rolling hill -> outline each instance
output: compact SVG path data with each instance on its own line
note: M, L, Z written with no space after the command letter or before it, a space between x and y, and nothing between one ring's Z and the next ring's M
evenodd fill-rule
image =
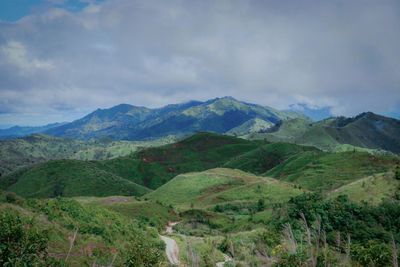
M34 197L45 198L61 196L69 197L74 196L99 196L122 195L140 196L150 191L149 189L122 178L116 175L97 168L92 162L73 160L56 160L36 165L30 168L23 169L13 173L0 179L0 189L8 191L12 191L24 197Z
M258 130L260 126L252 127L252 120L256 119L259 122L263 121L262 125L263 129L269 125L273 125L281 121L304 116L297 113L288 111L279 111L268 107L242 102L230 97L223 97L214 99L204 102L192 101L187 103L171 105L156 109L151 109L123 104L107 109L99 109L79 120L45 131L45 133L56 136L80 139L86 139L104 137L109 137L116 140L140 140L164 137L169 135L182 136L194 133L198 131L209 131L219 133L225 133L246 123L251 126L244 125L240 128L242 133L244 131Z
M385 172L393 169L400 162L398 157L379 155L373 155L369 153L355 151L347 152L331 153L313 150L297 154L271 169L264 174L275 178L281 180L297 184L309 190L313 190L325 192L332 190L351 182L369 175Z
M5 140L0 140L0 176L5 175L22 167L32 165L38 163L56 159L102 160L128 155L136 151L145 147L157 146L173 142L175 138L166 138L149 141L113 141L108 139L92 140L87 141L68 139L39 134L35 134L29 136L15 139Z
M333 151L337 150L342 145L350 145L356 148L358 147L376 150L380 150L389 151L393 153L400 153L400 120L386 117L369 112L366 112L352 118L340 117L329 118L318 122L313 122L301 118L297 118L285 121L268 131L263 133L255 133L245 136L250 139L266 139L272 142L288 142L307 145L312 145L324 150Z
M53 176L69 177L82 170L85 176L87 171L92 169L97 172L115 177L152 189L156 189L178 175L190 172L198 172L220 167L238 169L259 175L271 176L286 181L292 182L311 190L320 189L326 191L371 174L387 171L400 161L397 158L389 155L375 155L365 152L354 151L333 153L325 152L313 147L286 143L268 143L264 141L251 141L235 137L210 133L198 133L175 143L162 146L145 148L130 155L106 160L92 161L62 160L63 164L75 166L73 173L67 168L57 168L55 173L43 172L37 172L37 165L42 169L53 169L54 161L46 162L24 169L23 176L30 177L28 173L35 173L32 177L40 176L50 183ZM10 177L21 177L20 171L1 178L0 181L8 180L6 188L13 188ZM31 187L27 187L33 195L37 193ZM111 195L105 188L107 195Z
M266 177L257 176L237 170L222 168L218 168L200 172L188 173L177 176L167 183L156 190L146 195L146 197L183 208L202 208L211 207L220 204L224 204L234 202L255 202L262 198L269 204L287 201L291 197L302 193L303 191L290 184Z

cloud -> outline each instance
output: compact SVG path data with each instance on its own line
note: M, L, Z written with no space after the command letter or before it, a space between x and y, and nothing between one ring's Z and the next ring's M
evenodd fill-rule
M9 65L17 67L21 72L26 73L35 72L33 71L40 70L47 71L53 69L54 67L51 62L34 58L29 58L27 54L27 49L22 43L14 41L10 41L5 45L0 48L0 52Z
M294 103L303 103L313 106L329 106L335 115L351 115L368 110L382 113L400 109L400 3L394 0L374 1L254 1L250 0L236 1L162 1L110 0L99 3L93 0L79 12L73 12L60 8L53 8L25 17L14 23L0 23L0 111L5 114L56 114L60 117L90 111L99 107L108 107L122 102L153 107L193 99L202 100L218 96L231 95L239 99L284 109Z

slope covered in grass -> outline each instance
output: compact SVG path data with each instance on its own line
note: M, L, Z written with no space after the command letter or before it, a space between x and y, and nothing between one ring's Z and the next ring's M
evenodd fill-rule
M96 165L100 168L118 175L124 178L153 189L157 188L179 174L188 172L201 171L221 166L226 162L232 158L254 149L259 146L258 142L254 142L229 136L207 133L199 133L176 143L163 146L145 149L131 156L106 161L96 162Z
M170 207L159 202L141 199L136 197L118 196L111 196L109 197L79 197L73 198L83 205L86 206L102 207L118 213L127 218L136 220L140 222L145 223L158 228L162 232L169 221L175 221L179 220L176 212Z
M307 189L319 191L328 191L339 187L345 184L375 173L385 172L393 168L393 166L399 162L398 158L390 156L374 155L364 152L356 152L329 153L316 150L297 154L274 168L265 173L265 174L276 178L282 180L298 184Z
M202 172L198 172L183 174L176 177L166 184L145 196L151 199L158 200L164 203L168 203L182 207L187 207L191 206L197 208L209 207L217 204L235 202L249 201L254 202L260 199L264 199L268 203L277 203L286 201L292 196L299 194L303 192L290 184L266 177L261 177L238 170L222 168L218 168Z
M65 196L98 196L121 195L142 195L150 191L149 189L122 178L116 175L97 168L93 162L89 162L73 160L57 160L40 164L33 167L18 171L0 179L0 185L3 190L12 191L22 196L29 197L40 197L44 198L48 197Z
M347 195L350 200L357 202L367 202L373 204L379 204L382 200L394 197L396 193L400 190L400 180L395 179L394 175L391 171L386 173L378 174L366 177L355 181L338 188L328 194L328 198L335 198L341 195Z

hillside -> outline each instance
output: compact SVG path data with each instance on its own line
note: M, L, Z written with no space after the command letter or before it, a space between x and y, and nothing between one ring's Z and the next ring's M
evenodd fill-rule
M211 207L220 204L224 204L232 202L255 202L263 198L268 205L286 201L291 197L302 193L302 190L296 189L293 185L266 177L257 176L237 170L222 168L218 168L201 172L197 172L184 174L178 176L156 190L146 195L146 197L183 208L200 208Z
M0 188L3 190L12 191L24 197L35 197L46 198L60 196L70 197L73 196L99 196L124 195L139 196L149 192L149 189L122 178L116 175L97 168L95 164L91 162L72 160L58 160L56 161L51 161L18 171L11 174L0 179Z
M394 197L400 188L400 180L395 179L393 172L387 172L385 173L377 174L356 180L356 181L349 183L334 190L328 194L328 198L333 198L337 197L341 195L346 195L353 201L361 203L362 202L367 202L373 204L377 204L381 203L385 199L389 199Z
M380 149L390 151L396 153L400 153L400 120L389 118L368 112L369 113L363 113L353 118L346 118L340 117L338 118L325 120L317 123L300 138L299 141L306 144L312 144L324 148L328 148L333 145L338 144L348 144L360 147L375 149Z
M170 137L151 141L113 141L106 139L84 141L54 137L40 134L36 134L25 137L16 139L4 140L0 140L0 176L9 173L18 169L18 168L53 159L69 159L92 160L103 160L128 155L144 147L157 146L173 142L175 139Z
M128 157L118 158L111 160L95 162L98 168L114 173L124 178L153 189L157 188L179 174L188 172L201 171L221 166L226 162L231 159L246 152L253 150L259 146L258 142L254 142L233 137L209 133L199 133L173 144L166 145L160 147L148 148Z
M380 173L388 171L392 169L399 163L399 159L392 156L372 155L366 152L360 152L356 151L336 153L329 153L316 150L312 150L301 153L289 158L281 164L266 172L265 174L280 180L291 182L299 185L309 190L323 191L327 191L335 189L343 185L372 174Z
M154 109L150 109L142 107L137 107L125 104L116 106L109 109L99 109L81 119L75 121L46 131L45 133L56 136L82 139L86 139L104 137L109 137L116 140L140 140L164 137L169 135L182 136L194 133L198 131L209 131L219 133L225 133L245 123L251 124L251 120L257 119L264 121L263 129L270 124L276 124L280 121L303 116L297 113L285 111L279 111L268 107L242 102L230 97L223 97L214 99L204 102L193 101L186 103L166 106L162 108ZM247 129L243 125L242 131Z
M81 204L75 200L66 198L46 199L33 199L27 200L19 198L13 201L9 198L7 203L4 196L0 194L0 226L2 230L0 234L2 248L0 260L0 265L23 266L69 266L73 267L88 266L109 266L112 261L114 266L139 266L144 263L148 266L152 266L160 264L167 264L167 260L164 255L163 246L158 236L157 229L152 227L141 227L139 221L133 218L129 218L119 213L101 206L97 206ZM73 240L73 246L69 246Z
M395 153L400 153L400 120L386 117L369 112L351 118L341 117L335 117L316 122L311 121L299 118L285 121L265 133L255 133L245 136L250 139L266 139L272 142L288 142L307 145L312 145L324 150L335 151L342 145L351 145L351 146L376 150L383 150Z

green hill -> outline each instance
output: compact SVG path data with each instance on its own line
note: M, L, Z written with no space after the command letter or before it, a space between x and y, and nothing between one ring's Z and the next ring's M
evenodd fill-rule
M0 176L5 175L22 167L49 160L60 159L100 160L108 159L128 155L142 148L160 145L173 142L175 139L170 137L149 141L115 141L105 138L98 140L82 141L55 137L38 134L16 139L4 140L0 140Z
M377 174L360 179L340 187L334 190L328 194L328 198L334 198L341 195L347 195L350 200L358 202L367 202L373 204L378 204L384 199L393 198L400 188L400 180L395 180L393 172L388 172L381 174Z
M157 188L179 174L196 171L201 171L221 166L229 160L244 153L255 149L259 146L259 142L254 142L229 136L220 135L211 133L199 133L194 135L176 143L163 146L145 149L133 155L116 159L96 162L96 165L100 168L118 175L124 178L153 189Z
M288 142L315 146L323 150L332 151L340 149L340 146L347 145L369 149L389 151L395 153L400 153L400 120L386 117L369 112L362 113L352 118L338 117L327 119L314 123L304 119L300 118L284 121L279 125L275 127L275 131L269 131L266 133L257 133L246 136L250 139L266 139L273 142Z
M278 165L283 163L291 157L304 152L311 151L320 151L313 147L302 146L288 143L270 143L272 144L261 145L255 149L234 158L225 163L223 166L229 168L234 168L257 174L262 174L273 168Z
M149 192L149 189L122 178L116 175L97 168L93 162L88 162L73 160L57 160L39 164L33 167L24 169L11 174L0 179L0 185L1 189L14 192L25 197L37 197L44 198L60 196L98 196L121 195L134 195L139 196Z
M265 177L261 177L238 170L218 168L202 172L198 172L183 174L176 177L156 190L146 195L146 197L183 208L199 208L210 207L218 204L234 202L255 202L260 199L264 199L269 204L287 201L290 197L302 193L302 190L296 189L293 185L273 179Z
M296 183L309 190L324 191L335 189L345 184L372 174L385 172L392 169L395 165L399 163L399 159L392 156L374 155L364 152L353 151L351 152L331 153L315 150L311 150L293 156L289 158L281 164L266 172L265 175L271 176L281 180Z

